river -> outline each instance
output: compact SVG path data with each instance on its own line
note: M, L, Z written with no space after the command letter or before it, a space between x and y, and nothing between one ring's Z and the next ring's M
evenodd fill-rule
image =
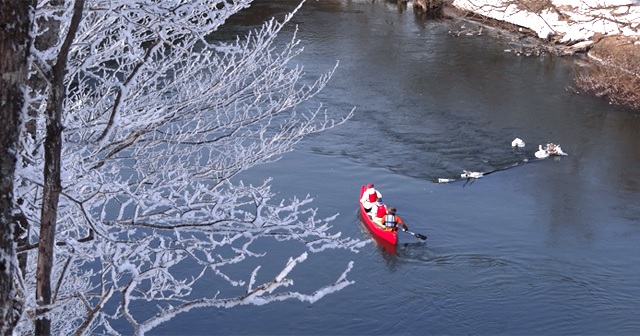
M338 277L349 261L355 261L348 278L356 283L313 304L290 301L222 310L204 309L181 315L155 330L153 334L223 334L246 335L266 334L379 335L635 335L640 334L640 143L640 116L595 98L572 92L572 69L583 64L581 58L527 57L504 51L512 46L489 33L456 36L447 33L469 23L419 19L410 8L399 10L396 4L384 1L307 1L294 19L305 52L297 60L313 76L330 70L337 60L340 64L330 84L315 100L340 116L356 106L355 116L342 126L310 137L276 163L257 167L242 177L250 182L273 177L273 189L283 198L311 194L320 217L340 214L332 225L345 236L371 241L357 253L338 251L310 255L307 265L293 275L299 288L315 289ZM425 243L403 232L394 255L373 243L357 218L357 200L361 184L376 183L387 205L395 206L412 231L429 236ZM250 15L240 15L229 33L259 24L259 19L293 8L298 1L258 1ZM536 160L533 154L539 146L551 142L561 145L568 156ZM275 245L267 249L278 267L297 252ZM495 172L476 180L438 183L438 178L457 178L464 171ZM512 149L511 142L517 136L528 144L523 148Z

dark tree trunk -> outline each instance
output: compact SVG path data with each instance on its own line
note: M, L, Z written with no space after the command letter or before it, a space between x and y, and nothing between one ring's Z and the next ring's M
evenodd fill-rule
M60 19L64 11L60 10L49 16L39 16L34 23L39 28L38 30L43 33L35 38L33 42L33 47L40 52L48 50L57 44L60 38L60 28L61 24ZM37 133L36 120L39 117L35 109L29 109L27 120L25 120L25 126L26 136L31 136L35 142ZM32 90L39 92L45 92L48 87L48 80L42 74L38 73L29 79L29 85ZM50 0L48 6L53 8L58 7L62 8L64 4L64 0ZM49 66L54 66L53 61Z
M68 54L81 20L84 6L84 0L75 0L74 11L70 24L69 29L56 60L56 64L52 67L51 82L45 116L47 120L46 135L44 144L45 155L43 196L40 223L40 233L38 249L38 257L36 275L36 298L40 307L36 313L38 317L35 324L35 335L51 335L51 319L43 315L48 311L48 307L52 302L51 272L53 268L55 239L59 197L62 189L60 176L61 174L62 128L62 117L66 92L64 81L67 70Z
M14 234L16 223L13 215L14 203L13 196L14 181L20 125L25 104L24 90L27 78L27 60L30 44L29 34L31 23L32 11L36 5L35 1L0 0L0 119L0 185L0 335L11 335L16 322L14 306L17 302L13 279L16 269Z
M43 33L34 37L33 44L33 48L41 52L47 51L58 43L61 23L60 19L64 12L61 8L52 15L42 16L36 17L34 25L38 27L38 31ZM29 241L27 233L30 229L31 225L23 213L16 214L17 222L14 232L15 239L18 245L18 253L17 258L19 271L22 275L26 274L26 267L28 263L28 252L19 253L20 247L24 247L28 245ZM37 107L32 106L28 106L25 118L22 137L31 137L33 142L38 142L37 135L37 119L41 116ZM38 72L28 78L28 86L34 92L45 94L49 87L49 81L42 73ZM64 0L50 0L48 6L53 8L57 7L62 8L64 4ZM17 160L22 159L22 165L25 167L33 163L25 156ZM53 59L49 65L54 67L55 63ZM35 150L31 155L36 155Z

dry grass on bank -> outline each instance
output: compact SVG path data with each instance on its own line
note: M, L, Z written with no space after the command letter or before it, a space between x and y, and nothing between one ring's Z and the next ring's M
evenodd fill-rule
M521 0L514 3L520 9L524 11L532 12L533 13L540 14L542 11L550 9L554 7L551 0Z
M640 44L635 44L638 40L619 36L617 37L608 37L600 39L590 51L588 55L598 61L594 66L584 70L579 70L575 80L578 88L594 95L607 99L613 103L631 108L640 111Z

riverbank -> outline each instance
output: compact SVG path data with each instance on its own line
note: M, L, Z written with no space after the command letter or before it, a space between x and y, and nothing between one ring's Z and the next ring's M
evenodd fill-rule
M613 103L640 111L640 3L628 0L453 0L446 9L448 13L518 34L520 39L529 38L532 43L524 43L512 52L528 55L539 55L545 53L563 56L584 54L593 61L591 67L578 69L575 77L577 89L606 99Z

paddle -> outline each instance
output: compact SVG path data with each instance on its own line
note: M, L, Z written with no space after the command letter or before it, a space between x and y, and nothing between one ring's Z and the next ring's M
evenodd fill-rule
M403 228L402 227L402 231L403 231L412 235L422 240L426 240L427 238L427 236L417 233L412 232Z

